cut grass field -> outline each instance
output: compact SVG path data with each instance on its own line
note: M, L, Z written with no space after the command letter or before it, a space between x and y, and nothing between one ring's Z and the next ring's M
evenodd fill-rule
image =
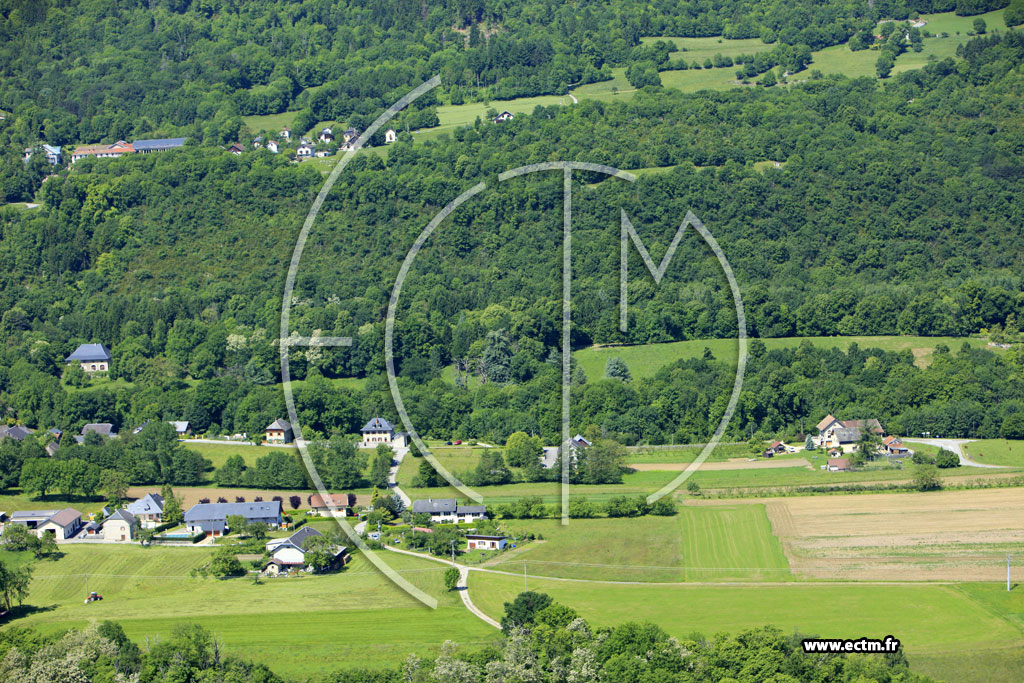
M541 533L546 542L533 544L506 562L500 559L490 568L521 571L525 563L527 574L540 576L650 582L741 580L779 581L790 579L789 567L781 545L773 535L764 506L757 504L703 507L682 507L677 515L667 517L649 516L633 519L575 519L565 526L557 520L504 520L501 525L511 532Z
M269 579L258 586L243 578L225 580L190 578L189 571L209 560L209 551L199 548L143 548L136 546L66 547L63 559L37 564L27 604L38 610L11 622L20 626L34 626L47 632L107 619L120 621L129 637L140 643L169 636L176 623L197 622L213 631L226 652L261 662L290 679L323 674L343 666L396 666L412 652L427 656L435 654L444 640L450 638L472 647L494 642L498 633L465 611L457 594L443 590L443 565L406 556L388 555L387 561L413 583L440 601L438 610L427 609L395 587L358 554L345 572L325 576ZM89 589L101 592L105 600L84 606L85 574L89 573ZM399 633L403 647L394 647Z
M968 442L961 447L967 457L979 463L994 465L999 465L1015 467L1024 467L1024 440L989 439Z
M593 381L604 376L605 365L611 357L620 357L625 361L634 377L648 377L653 375L662 367L681 359L701 358L705 347L709 349L717 359L735 363L738 352L738 342L734 339L710 339L627 346L596 346L584 348L574 352L574 356L589 380ZM915 357L915 363L921 367L928 366L937 344L944 344L954 351L965 342L976 348L985 348L988 340L977 338L893 336L854 336L850 337L809 337L767 338L761 340L769 350L781 348L794 348L806 340L818 348L836 347L845 350L853 343L857 343L862 349L875 348L887 351L911 350Z
M621 585L563 581L530 577L529 589L547 593L560 603L571 606L594 626L609 626L630 621L652 621L680 639L699 631L709 637L720 631L734 632L771 623L789 634L795 631L827 637L883 637L890 633L899 639L913 666L933 668L929 658L941 658L946 668L943 679L960 681L999 681L989 677L970 677L978 663L971 660L991 651L996 656L1024 646L1021 630L1008 619L1007 613L1019 614L1024 608L1024 592L1017 592L999 612L989 602L955 586L933 585L843 585L778 583L774 584L714 586L661 585ZM501 617L504 605L523 589L523 577L472 573L468 584L475 603L492 617ZM1018 674L1001 680L1020 681Z
M828 580L972 581L1005 579L1005 555L1024 552L1024 531L1019 524L1024 512L1024 498L1019 489L1000 489L847 496L829 496L764 499L773 530L783 545L795 575L805 578ZM713 507L726 501L708 501L695 504Z

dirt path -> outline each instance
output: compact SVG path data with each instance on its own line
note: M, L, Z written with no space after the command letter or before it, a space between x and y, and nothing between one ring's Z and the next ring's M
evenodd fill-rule
M744 458L721 462L702 463L699 469L703 471L720 471L787 468L800 467L811 467L810 463L804 458L789 458L751 461ZM683 471L692 463L632 463L627 466L637 471Z

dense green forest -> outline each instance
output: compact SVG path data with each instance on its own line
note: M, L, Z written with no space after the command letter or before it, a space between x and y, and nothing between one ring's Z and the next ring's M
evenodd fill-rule
M543 108L502 125L476 124L437 141L392 144L385 159L369 154L354 160L329 197L307 246L292 303L292 328L296 333L353 336L353 347L291 352L300 418L312 437L353 432L371 414L395 417L383 375L383 316L401 259L429 218L449 200L483 179L490 187L446 222L421 252L403 290L395 338L398 370L417 424L424 434L502 439L518 429L556 437L561 217L561 182L552 174L498 183L497 171L546 159L577 159L633 168L675 165L671 172L640 178L635 184L578 174L574 186L574 343L647 342L736 335L735 314L717 262L693 233L684 239L664 279L656 286L634 253L631 262L629 331L618 331L618 209L624 208L657 260L688 209L695 211L721 243L741 284L749 333L755 336L862 334L964 335L997 328L1015 335L1024 309L1021 219L1024 173L1021 157L1024 38L1012 32L972 39L954 59L900 75L881 87L871 79L824 78L787 90L749 89L691 95L648 89L627 102ZM258 431L285 412L278 378L280 292L297 230L323 177L309 165L258 152L237 156L200 145L172 153L83 161L44 182L36 211L0 210L0 248L7 264L0 276L0 397L9 417L39 428L110 420L123 432L147 420L189 419L197 430ZM1011 379L1019 376L1019 356L957 353L923 371L904 358L850 352L851 372L793 391L801 405L784 404L778 387L814 378L822 370L790 368L778 379L755 358L735 432L786 430L822 411L878 415L911 431L923 420L948 420L932 432L995 436L1008 434L1005 423L1019 408ZM706 438L709 412L678 398L707 393L729 373L706 358L706 366L669 368L666 377L615 385L603 380L579 386L578 427L594 423L628 443ZM64 356L86 340L107 343L115 353L110 380L93 386L78 372L62 377ZM985 412L984 421L938 417L953 397ZM995 379L980 386L957 374L993 369ZM440 371L453 363L468 388L441 381ZM601 391L625 401L620 412L605 412ZM367 378L359 391L333 384L334 377ZM783 160L783 167L757 171L749 162ZM926 392L900 382L926 376ZM872 361L884 364L881 370L857 377Z

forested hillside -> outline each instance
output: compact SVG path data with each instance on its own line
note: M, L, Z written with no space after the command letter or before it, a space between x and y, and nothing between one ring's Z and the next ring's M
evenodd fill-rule
M561 186L554 173L498 183L496 172L549 158L594 161L629 168L676 166L670 172L642 177L634 184L579 174L574 185L574 343L642 342L735 336L735 316L717 261L692 233L684 240L663 281L656 287L633 254L629 332L618 332L619 208L624 208L658 261L688 208L696 213L720 241L740 281L752 336L863 334L963 335L999 327L1015 331L1023 313L1021 217L1024 171L1021 159L1024 39L1013 32L971 40L959 60L947 60L901 75L883 87L868 79L823 78L788 90L748 89L693 95L645 90L626 102L543 108L503 125L478 124L428 143L397 142L385 157L362 155L344 172L318 219L300 269L291 315L295 333L354 336L353 348L292 352L294 377L368 377L366 389L355 393L317 382L299 399L310 429L351 431L370 413L391 413L382 381L384 313L398 267L419 231L445 203L483 179L490 187L446 222L422 251L403 289L396 339L399 372L422 396L425 434L502 437L519 428L553 435L561 276ZM82 161L42 184L39 210L0 212L2 362L0 385L8 414L29 424L69 426L99 419L130 427L146 419L192 419L196 426L248 431L281 415L277 335L283 279L299 226L323 178L317 171L259 151L235 157L214 146L153 155ZM880 388L865 379L861 390L827 392L813 399L813 409L867 405L909 425L914 411L965 390L952 373L930 394L869 397ZM661 412L647 397L606 425L628 441L704 438L708 425ZM74 373L61 380L63 356L85 340L107 343L114 351L113 382L92 391ZM771 408L779 393L761 395L734 426L738 433L791 426L807 407ZM454 362L485 383L477 390L458 388L435 379ZM998 435L1012 410L1004 406L970 429ZM1010 394L963 396L984 408ZM981 357L968 363L1002 363L1000 372L1015 373L1010 361ZM759 171L750 163L771 160L782 166ZM582 411L581 425L604 418ZM901 373L922 372L903 359Z

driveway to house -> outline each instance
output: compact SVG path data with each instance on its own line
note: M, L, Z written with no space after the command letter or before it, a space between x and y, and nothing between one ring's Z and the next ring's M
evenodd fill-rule
M958 455L961 466L965 466L992 469L1005 469L1005 466L986 464L976 462L967 458L964 454L961 446L974 440L970 439L904 439L904 443L918 443L935 446L948 450Z
M389 486L399 497L407 508L412 504L410 497L398 487L397 480L397 475L402 461L409 452L409 447L396 449L392 467L390 468L388 478Z

